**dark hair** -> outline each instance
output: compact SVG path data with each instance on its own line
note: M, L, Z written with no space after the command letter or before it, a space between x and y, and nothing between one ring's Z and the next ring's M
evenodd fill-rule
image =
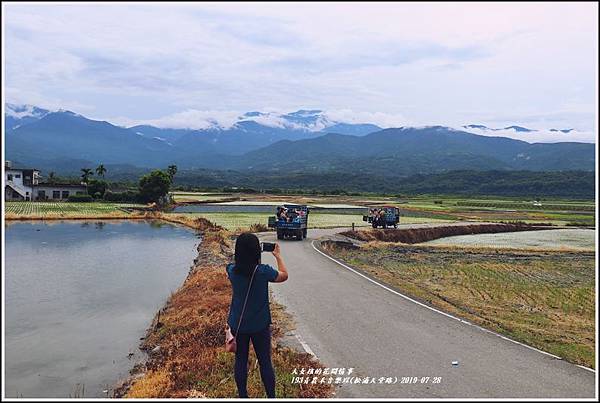
M261 254L261 249L258 237L252 233L243 233L237 237L235 248L235 272L243 275L250 276L257 264L260 264Z

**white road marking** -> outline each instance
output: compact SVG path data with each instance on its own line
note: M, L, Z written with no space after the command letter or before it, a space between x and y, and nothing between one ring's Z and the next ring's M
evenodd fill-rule
M296 334L296 337L299 342L302 346L306 353L307 353L318 359L318 358L316 355L308 345L299 334Z
M588 371L592 372L593 373L597 372L593 369L577 364L575 364L576 366Z
M314 250L343 267L390 292L391 292L405 299L425 308L460 322L474 327L480 330L494 335L503 339L554 358L559 360L563 360L562 358L552 354L514 340L485 328L437 309L415 300L388 287L374 280L354 269L321 251L315 246L315 242L314 239L311 243ZM590 368L575 364L577 366L592 372L595 373L595 370Z

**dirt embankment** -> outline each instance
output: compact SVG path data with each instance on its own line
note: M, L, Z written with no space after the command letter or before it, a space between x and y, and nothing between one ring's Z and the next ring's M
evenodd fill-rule
M475 234L526 231L548 229L548 226L531 225L523 223L493 223L491 224L457 225L449 226L441 226L424 228L390 229L383 230L379 229L374 229L342 232L341 234L354 239L367 242L373 241L392 242L397 242L411 244L420 243L450 236Z
M199 253L182 287L171 295L165 305L156 315L141 347L150 356L144 365L133 370L131 378L115 392L116 396L140 398L171 397L200 397L217 398L238 397L233 375L234 354L224 352L224 330L231 297L231 287L223 269L232 258L232 233L202 218L195 219L171 217L170 221L182 223L198 230L202 235L202 242L198 249ZM277 397L331 397L332 390L331 385L321 384L300 385L291 383L293 369L322 367L309 355L276 344L283 333L281 316L274 312L273 337L274 343L272 356L277 378L276 391ZM255 356L251 351L248 385L249 397L265 397Z

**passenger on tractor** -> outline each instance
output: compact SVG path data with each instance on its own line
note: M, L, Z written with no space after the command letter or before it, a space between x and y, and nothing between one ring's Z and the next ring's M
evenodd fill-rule
M279 220L288 221L288 217L286 212L286 208L282 206L278 206L280 207L277 207L277 219Z

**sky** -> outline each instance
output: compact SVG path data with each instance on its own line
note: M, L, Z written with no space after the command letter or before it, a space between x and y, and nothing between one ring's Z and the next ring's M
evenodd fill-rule
M292 111L300 109L321 109L343 121L375 123L383 127L482 124L496 128L515 124L540 130L537 135L543 140L548 128L575 128L579 140L595 141L597 104L598 7L596 3L261 3L97 3L87 4L9 3L3 3L4 93L6 102L72 110L86 116L124 125L148 122L179 127L194 127L203 119L227 120L246 111Z

